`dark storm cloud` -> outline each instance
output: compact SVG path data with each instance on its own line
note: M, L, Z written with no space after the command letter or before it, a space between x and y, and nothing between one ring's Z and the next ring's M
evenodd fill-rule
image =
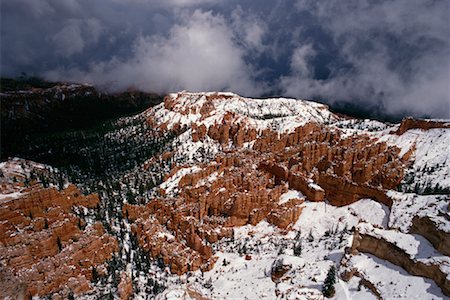
M450 116L449 63L450 55L449 38L450 34L449 13L449 1L402 0L392 1L317 1L304 0L296 2L299 10L306 10L313 15L315 20L321 23L324 30L331 36L337 52L338 64L334 60L329 66L331 75L325 80L319 80L313 76L315 66L312 62L315 56L328 50L319 49L314 41L295 50L291 62L291 73L281 79L281 84L286 94L295 95L302 93L310 97L319 96L334 101L352 100L384 106L390 113L410 112L419 115L431 115L445 117Z
M392 1L346 0L253 1L173 0L1 0L2 24L1 31L2 75L12 76L24 72L44 76L50 79L91 82L101 87L116 90L133 87L150 91L163 92L181 90L230 90L249 96L275 93L300 98L322 99L330 103L346 101L369 106L385 107L386 113L407 113L440 117L450 117L449 63L450 51L449 3L444 0L402 0Z

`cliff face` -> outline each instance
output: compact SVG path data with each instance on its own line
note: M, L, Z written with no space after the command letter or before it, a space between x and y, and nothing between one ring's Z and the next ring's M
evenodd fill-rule
M28 86L20 86L15 89L2 91L0 111L2 128L1 135L3 142L1 146L1 158L4 159L19 152L29 145L24 143L23 138L28 135L32 135L66 129L77 128L84 128L94 125L100 121L117 117L129 113L135 113L162 101L162 97L155 94L131 90L119 93L108 94L98 90L93 86L82 84L58 83L48 83L40 87Z
M155 258L162 257L165 263L170 266L172 272L179 274L199 269L206 270L213 266L214 259L211 244L225 237L233 237L232 227L248 224L255 225L265 218L271 223L283 229L287 228L298 219L301 211L303 199L294 199L282 204L278 204L278 199L288 188L284 185L275 185L275 181L266 173L257 169L253 165L256 158L250 155L236 154L217 157L216 161L206 165L201 165L196 172L189 173L181 177L178 182L174 182L178 193L171 193L172 187L167 187L170 197L153 200L145 206L125 205L123 209L125 214L132 223L132 230L137 236L140 245L145 249ZM182 173L184 168L178 168L168 180L178 177L177 173Z
M410 229L410 233L419 234L423 236L440 252L445 255L450 256L450 233L447 232L439 228L429 217L425 216L415 216L412 221L412 225Z
M360 252L368 253L374 255L379 258L386 260L393 264L401 267L411 274L432 279L442 290L445 295L450 296L450 282L448 279L449 272L448 267L450 261L448 257L443 256L424 241L411 235L394 232L394 233L380 229L370 230L370 225L368 231L365 226L361 231L357 229L354 235L351 250L353 254ZM344 277L348 280L354 274L345 274ZM426 253L430 257L423 257L421 252ZM421 250L416 251L416 247Z
M448 122L436 121L428 120L424 120L409 118L404 118L401 123L399 127L395 133L398 135L401 135L407 131L411 129L416 129L427 130L435 128L450 128L450 123Z
M17 199L4 202L0 204L0 250L1 276L1 297L38 296L43 296L55 293L65 297L71 292L75 294L85 293L91 289L90 281L93 275L92 268L100 268L117 250L117 241L111 236L105 233L103 226L99 223L88 225L73 213L72 209L76 207L94 208L100 202L96 194L85 196L73 185L71 185L61 192L54 189L35 189Z
M309 123L304 126L297 127L293 133L281 134L267 130L259 136L245 142L253 141L252 150L260 154L260 168L274 176L278 182L283 181L288 182L290 187L301 191L311 201L323 201L326 197L333 205L341 206L350 204L362 198L373 198L390 207L392 202L383 190L395 188L404 177L404 167L408 157L399 157L400 149L368 137L359 135L344 138L339 131L327 128L314 123ZM239 130L230 130L228 125L213 125L209 130L215 132L223 132L224 126L226 134L209 136L222 144L226 144L235 140ZM250 139L251 135L243 135ZM235 144L236 148L243 144Z

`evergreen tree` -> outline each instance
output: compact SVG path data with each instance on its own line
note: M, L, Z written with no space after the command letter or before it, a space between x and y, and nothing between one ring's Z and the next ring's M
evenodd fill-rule
M308 238L307 237L308 242L310 242L314 241L314 238L312 234L312 228L309 233Z
M301 256L302 248L302 243L300 239L299 241L295 242L294 245L293 252L295 256Z
M57 237L57 245L60 252L62 249L62 244L60 238L61 237Z
M329 270L323 285L322 292L325 297L329 298L333 297L335 293L335 289L334 285L336 281L336 270L334 265L332 265Z
M99 277L99 275L94 265L92 268L92 282L95 283L98 281Z
M74 295L72 291L70 291L68 295L68 300L75 300L75 299Z
M58 186L59 190L63 190L64 188L64 178L62 173L60 171L58 174Z

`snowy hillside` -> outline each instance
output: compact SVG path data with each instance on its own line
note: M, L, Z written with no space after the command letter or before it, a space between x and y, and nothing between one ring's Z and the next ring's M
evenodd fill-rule
M194 123L198 126L204 124L207 128L216 123L221 123L228 114L233 114L237 117L234 122L241 123L259 130L271 129L281 133L292 130L308 122L329 123L337 120L339 118L329 111L326 105L310 101L283 98L265 99L259 99L245 98L232 93L219 93L215 92L205 93L198 93L180 92L182 93L171 94L166 97L165 102L158 105L148 111L149 116L153 117L158 124L162 124L166 123L169 129L178 124L182 126ZM168 109L166 108L173 103L173 106Z
M400 136L394 133L398 126L370 120L344 120L331 113L324 107L311 102L288 99L275 99L259 100L242 98L233 94L223 94L222 98L213 93L194 94L182 93L168 96L176 103L169 111L162 104L147 112L160 124L167 124L168 129L179 123L187 126L187 131L179 136L184 155L190 156L184 163L195 163L195 149L211 147L214 153L219 153L222 146L208 138L201 142L191 142L190 124L210 126L222 122L228 112L235 113L233 121L258 130L270 129L280 133L291 132L296 128L310 122L326 124L333 130L340 130L343 136L368 135L400 148L399 157L412 152L409 163L405 165L407 171L400 188L408 193L390 191L395 204L390 208L365 198L341 209L326 204L306 201L298 221L287 235L266 223L236 229L233 243L225 241L217 246L219 260L214 269L204 274L208 288L197 287L204 295L213 299L270 299L275 298L298 299L322 299L321 288L329 267L333 264L339 268L345 249L351 247L353 228L361 222L368 222L378 227L381 231L393 228L408 233L414 216L427 216L436 222L438 228L449 234L448 207L450 168L450 129L410 130ZM379 297L384 299L399 298L409 299L413 294L422 299L446 299L437 284L428 278L415 277L392 263L369 254L359 254L348 261L352 263L360 259L356 268L370 275L374 268L382 268L386 274L378 278L367 274L361 277L375 286L376 293L360 283L354 277L348 282L338 279L335 299L369 299ZM270 279L271 267L281 260L289 269L283 281L276 283ZM185 291L196 286L193 279L186 281L185 288L166 291L160 299L183 297ZM199 113L210 95L220 98L212 100L213 108L207 115ZM298 257L293 254L294 246L298 240L302 241L302 254ZM391 287L386 289L382 281L383 276L392 277ZM241 249L244 244L246 249L245 255L236 254L236 249ZM410 280L414 280L415 291L410 289ZM428 187L428 195L420 195ZM285 201L287 197L281 196L280 201Z
M327 106L315 102L291 99L249 99L230 93L181 93L167 95L164 102L136 116L122 118L101 128L99 132L75 132L30 149L30 157L55 159L58 169L24 160L14 159L0 164L1 205L19 198L32 188L67 187L66 179L76 184L85 193L99 193L99 202L95 208L74 209L78 218L91 225L98 221L118 244L104 268L85 275L92 278L87 292L75 294L77 299L119 298L130 299L323 299L327 296L333 299L448 299L450 295L450 217L449 210L450 188L450 129L445 121L412 124L389 124L376 121L345 118L332 113ZM67 289L55 286L52 292L68 298ZM25 214L25 226L34 220ZM45 298L44 293L30 296Z

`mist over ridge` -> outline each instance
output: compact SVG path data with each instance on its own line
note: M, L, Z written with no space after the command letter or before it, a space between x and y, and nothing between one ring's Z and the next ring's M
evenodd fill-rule
M252 97L272 95L318 100L336 107L357 107L372 111L377 110L382 115L450 118L450 92L448 83L450 78L449 5L447 1L350 1L332 1L322 2L303 0L287 3L280 1L241 1L175 0L162 2L150 0L103 0L94 2L83 0L60 1L6 0L2 2L2 62L1 75L14 77L24 72L56 81L88 82L108 91L122 91L130 87L141 90L162 93L184 90L197 91L225 90Z

